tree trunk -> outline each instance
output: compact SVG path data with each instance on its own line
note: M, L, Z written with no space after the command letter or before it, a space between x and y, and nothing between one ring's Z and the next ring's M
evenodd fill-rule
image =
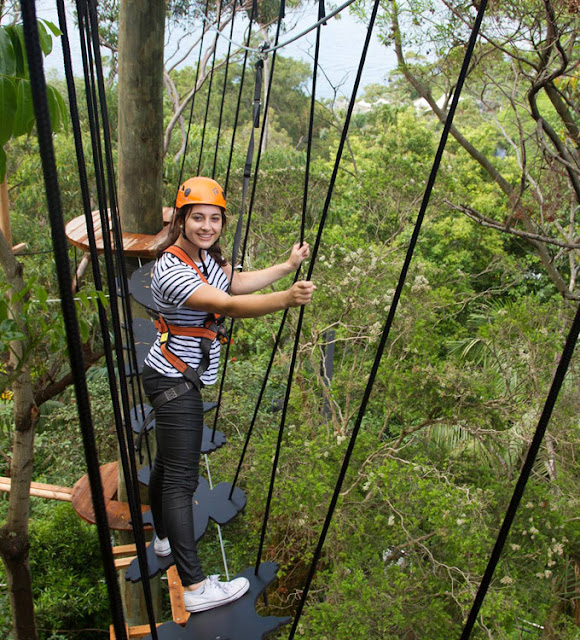
M119 117L118 172L119 178L118 197L120 214L124 231L155 234L162 228L162 171L163 149L163 74L165 3L152 0L137 2L133 0L122 0L120 4L119 25L119 62L118 109Z
M0 551L6 570L13 614L13 632L15 640L37 640L29 559L29 535L28 524L30 505L30 488L33 466L33 451L35 426L38 419L38 409L34 402L30 371L25 360L28 349L28 338L18 341L13 341L10 346L10 368L17 373L12 386L14 406L14 433L11 466L11 488L7 521L0 529ZM23 319L21 302L14 299L24 288L21 265L14 258L11 245L0 232L0 262L11 289L10 307L12 316L19 324L19 328L27 337L27 329Z
M118 146L118 169L119 181L118 192L119 210L123 231L151 234L159 232L163 225L162 206L163 136L164 132L163 105L164 32L166 3L153 0L121 0L119 18L119 56L118 111L119 115ZM148 618L143 596L142 585L124 581L124 573L120 578L126 618L129 625L146 624ZM153 598L157 616L160 608L159 579L152 582ZM122 498L126 495L124 481L120 479L118 495ZM128 264L128 273L136 268L136 264Z
M9 246L12 247L12 241L9 211L9 204L7 184L6 176L0 185L0 230L4 235Z

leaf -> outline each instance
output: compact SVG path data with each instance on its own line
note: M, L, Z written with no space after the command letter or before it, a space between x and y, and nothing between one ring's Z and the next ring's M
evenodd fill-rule
M16 61L14 49L11 39L5 28L1 27L0 30L0 75L14 75L16 71Z
M52 52L52 38L47 31L45 26L42 22L38 21L37 26L38 33L40 46L42 50L44 55L47 56Z
M0 119L0 146L2 146L9 140L12 135L16 111L17 98L15 85L12 78L0 76L0 112L2 116Z
M57 97L58 93L53 87L47 85L46 87L48 107L49 109L51 125L52 132L59 130L61 127L61 112Z
M32 130L34 123L34 115L30 83L28 80L21 79L18 83L17 92L17 109L14 123L13 134L14 137L28 133Z
M54 87L47 85L47 99L49 108L52 131L55 132L62 128L65 128L68 121L68 114L65 101L60 94Z
M10 36L15 56L16 70L16 75L21 78L28 78L28 73L23 28L22 24L17 24L6 27L6 33Z
M42 22L49 29L55 37L58 37L62 35L62 32L59 27L58 27L53 23L47 20L42 20L39 22Z

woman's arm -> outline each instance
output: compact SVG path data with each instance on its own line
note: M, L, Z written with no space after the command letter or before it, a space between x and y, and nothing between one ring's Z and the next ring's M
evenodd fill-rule
M235 272L232 280L232 267L228 264L223 267L226 274L232 283L231 293L235 295L240 295L252 293L258 291L289 274L295 272L304 259L309 256L309 245L305 242L301 247L297 242L292 249L290 257L286 261L264 269L245 272Z
M208 284L201 285L185 302L185 306L197 310L201 310L236 318L249 318L261 316L290 307L295 307L310 303L315 287L311 281L300 281L295 283L287 290L265 294L249 295L245 294L232 296Z

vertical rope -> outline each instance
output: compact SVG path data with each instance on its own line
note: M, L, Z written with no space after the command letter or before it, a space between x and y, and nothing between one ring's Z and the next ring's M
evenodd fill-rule
M49 114L41 50L38 35L34 0L22 0L21 5L23 24L31 87L46 193L61 301L61 305L67 336L67 343L71 368L73 375L78 414L82 433L98 533L115 633L118 639L127 639L119 587L117 581L110 541L92 419L84 366L82 347L72 291L72 284L58 179L52 141L52 131Z
M235 144L235 138L237 130L241 103L243 89L245 85L245 75L247 66L248 54L249 53L248 48L250 43L253 24L257 13L257 0L252 0L252 7L249 24L243 63L235 115L230 145L230 149L226 173L226 177L224 185L224 190L227 195L228 191L228 187Z
M310 161L313 137L314 121L314 114L316 102L316 89L318 70L318 63L320 43L320 25L317 29L314 62L308 135L303 198L300 231L300 245L304 243L306 214L308 199L308 190L310 170ZM233 498L233 493L237 483L261 405L276 353L277 353L287 318L289 310L285 309L274 343L254 410L229 494L229 499ZM319 21L324 15L324 0L319 0ZM296 272L293 283L298 280L301 268L299 267Z
M146 556L138 475L134 451L129 398L125 370L121 324L117 306L116 282L114 277L109 284L117 360L127 448L120 446L120 453L127 490L132 523L141 575L146 607L153 640L157 638L155 619ZM112 147L110 137L110 126L105 98L105 89L102 68L97 20L96 0L89 0L87 25L92 40L97 78L98 95L103 126L103 134L109 193L112 229L115 242L117 270L110 275L117 273L121 292L121 299L124 321L126 343L135 359L135 344L132 329L132 320L121 229L117 203ZM108 215L104 215L103 238L108 237Z
M329 209L332 196L344 148L358 90L360 83L380 0L375 0L357 72L350 99L331 178L318 230L315 244L312 252L306 280L311 280L312 275ZM256 572L261 560L267 530L267 526L280 453L283 433L285 425L298 349L300 340L305 308L303 305L300 309L285 395L276 448L273 464L259 547L256 565Z
M231 54L232 42L236 13L236 4L235 0L232 3L232 15L230 27L229 41L226 56L226 62L224 74L224 78L221 95L220 111L219 114L213 163L212 170L212 178L215 179L218 154L220 143L221 132L226 93L227 93L227 84L229 72L229 67Z
M179 187L183 181L183 175L187 153L191 128L195 103L198 87L197 87L201 65L201 61L203 50L204 37L207 29L205 21L203 21L202 34L200 40L200 47L192 96L186 137L178 181L173 202L175 202ZM206 0L204 12L204 15L207 19L209 4L209 0Z
M220 34L219 29L223 5L223 0L219 4L217 23L217 32L214 41L214 50L213 50L209 84L207 93L206 106L202 131L202 135L198 160L197 175L200 175L203 155L208 118L211 99L211 95L213 83L218 42Z
M356 420L353 429L319 540L313 556L310 570L289 636L289 640L293 640L303 610L335 509L368 403L397 308L416 245L446 144L479 31L488 0L481 0L476 21L472 31L453 97L434 160L403 266L386 321ZM376 15L378 0L372 15Z

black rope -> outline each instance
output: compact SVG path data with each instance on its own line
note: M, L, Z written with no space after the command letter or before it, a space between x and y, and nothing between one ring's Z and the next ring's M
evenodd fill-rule
M462 89L467 73L487 3L487 0L482 0L479 7L477 18L472 31L453 97L426 187L411 239L386 321L356 420L338 478L319 540L313 558L310 569L288 640L293 640L300 619L317 566L336 506L357 438L373 387L385 346L387 341L413 255L446 144ZM373 15L376 14L377 2Z
M220 1L217 19L217 27L218 31L215 36L209 82L207 93L206 106L202 131L199 154L198 158L197 175L200 175L203 155L205 140L210 104L211 104L211 95L213 83L218 40L219 38L219 28L223 6L223 2Z
M580 331L580 306L579 306L567 337L559 363L556 371L540 418L517 482L505 516L483 577L474 600L473 604L461 635L460 640L469 640L480 609L491 582L494 573L506 542L518 508L544 436L573 354Z
M235 275L235 268L242 238L245 204L250 180L254 149L255 129L259 128L260 120L261 92L262 83L263 61L259 60L256 66L256 75L253 105L252 127L245 161L241 200L233 243L231 265L232 265L231 278L228 287L228 293L232 286ZM227 373L231 339L227 343L221 377L216 409L214 416L211 442L213 442L215 437L223 395L223 390ZM232 317L229 326L228 337L233 335L235 321Z
M232 499L233 495L243 464L248 447L250 442L269 378L275 357L277 353L287 318L289 310L285 309L278 330L255 406L242 451L230 490L229 499ZM316 101L316 89L318 69L318 62L320 43L320 26L317 31L315 50L309 123L305 175L305 181L300 230L300 246L304 242L310 168L310 161L313 137L314 114ZM319 0L319 21L324 15L324 0ZM301 269L300 265L296 272L293 283L298 280Z
M103 126L109 190L111 197L111 218L115 238L119 234L110 140L108 136L109 128L106 103L104 99L104 87L96 21L96 11L93 5L77 2L77 10L81 27L81 39L88 109L97 182L97 189L101 219L103 245L111 305L111 311L117 363L119 374L121 402L124 420L121 418L116 385L112 381L112 400L115 413L120 458L127 488L128 500L135 538L138 560L143 576L148 575L141 511L137 472L134 455L128 456L128 452L133 453L131 424L128 393L126 383L122 336L117 297L117 282L115 274L120 273L120 282L126 281L123 258L117 258L117 265L114 264L110 236L108 210L106 204L105 168L103 163L99 132L99 112L96 95L99 95ZM156 628L149 580L143 580L143 585L146 607L153 638L156 638ZM95 82L94 71L95 66L97 70L97 79ZM122 244L116 239L116 245L122 249ZM127 318L126 303L122 307ZM126 334L130 343L132 333ZM93 50L95 54L95 63L92 57ZM132 324L130 320L124 326ZM88 44L92 41L92 49Z
M220 140L224 109L227 90L227 85L232 44L232 40L235 22L235 18L237 13L235 0L232 3L232 14L228 47L225 59L226 60L223 85L221 95L220 110L219 114L213 163L212 170L212 178L215 179L218 154L220 144Z
M227 195L228 191L228 188L234 149L235 143L235 138L237 130L243 90L245 83L245 77L247 66L248 54L249 52L247 48L246 48L244 56L236 109L235 114L229 153L224 190ZM250 42L253 24L258 11L257 4L257 0L252 0L252 7L248 29L248 33L245 47L248 47Z
M306 280L311 280L312 275L329 209L332 196L345 144L357 94L361 79L380 0L375 0L357 72L350 99L332 174L320 222L314 247L312 252ZM305 307L301 306L300 310L285 395L275 455L272 470L260 541L258 556L256 566L258 568L265 541L268 521L281 446L283 433L285 425L297 355L303 322Z
M45 186L62 308L67 337L67 343L81 429L85 450L85 454L106 581L116 638L126 639L125 622L110 542L106 510L104 502L100 471L85 373L81 339L74 304L70 267L52 138L52 130L50 122L42 57L37 28L35 5L34 0L22 0L21 7L31 87Z
M232 280L229 285L231 289L239 248L243 224L243 216L249 183L254 152L255 129L260 127L261 94L263 71L263 59L256 62L256 78L254 92L252 119L253 123L245 161L240 212L238 218L232 254ZM240 263L242 267L245 253L253 206L253 201L257 180L268 109L276 56L274 51L266 101L264 108L264 125L261 131L259 149L256 162L251 203L247 213L246 231L243 244ZM220 386L220 392L214 418L212 437L213 442L217 428L224 383L227 372L229 351L229 343L225 355ZM278 42L282 23L285 13L285 0L282 0L279 12L275 41ZM235 324L233 318L230 324L230 336L232 335ZM252 17L257 6L253 4ZM233 153L233 137L231 151ZM264 49L269 45L263 44Z
M207 28L204 20L200 42L200 46L195 77L191 102L188 124L181 165L173 202L176 201L178 191L183 181L183 176L187 153L195 103L198 87L197 88L200 70L204 39ZM208 14L209 0L206 0L204 12L204 16L207 18Z
M143 526L138 474L135 456L131 418L121 331L114 276L109 283L117 360L127 448L119 447L126 485L139 565L141 571L146 607L153 640L156 640L157 636L151 589L149 581L146 554L146 545ZM117 273L120 286L126 343L133 358L134 375L133 382L137 380L137 363L126 266L123 251L122 233L117 203L113 155L110 134L111 130L105 96L105 86L100 55L100 47L95 0L91 0L88 4L89 11L87 24L90 28L97 75L98 94L103 125L103 134L109 191L112 229L116 247L117 269L111 276ZM105 212L103 230L103 238L108 237L108 217Z

